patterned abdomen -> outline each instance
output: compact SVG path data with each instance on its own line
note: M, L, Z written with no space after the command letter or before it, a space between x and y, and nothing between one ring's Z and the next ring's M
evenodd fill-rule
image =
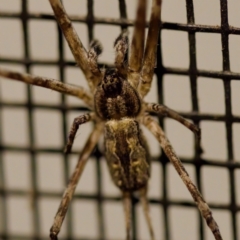
M114 182L121 190L126 191L134 191L146 186L150 175L150 164L148 150L145 139L143 138L139 124L135 119L131 118L125 118L120 120L111 120L106 122L105 127L105 154L107 162L110 172L112 178Z

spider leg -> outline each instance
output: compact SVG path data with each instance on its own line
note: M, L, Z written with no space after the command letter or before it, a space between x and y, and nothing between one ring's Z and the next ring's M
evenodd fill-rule
M93 108L93 101L92 97L88 91L83 88L84 87L72 85L70 84L64 83L60 81L49 78L31 75L30 74L22 73L6 70L0 68L0 76L5 77L9 79L15 80L27 83L28 84L39 86L45 88L46 88L59 92L78 97L80 99L82 99L89 108Z
M147 187L146 187L140 190L141 205L142 204L145 217L148 227L151 238L151 240L154 240L155 239L154 234L151 218L149 212L150 212L149 209L149 204L147 198Z
M150 103L144 103L144 105L146 109L146 111L151 112L153 112L160 115L169 117L179 122L189 129L195 133L198 138L201 138L201 130L195 125L184 118L176 112L173 110L165 106L160 104Z
M130 56L128 70L128 80L133 87L137 88L140 78L140 74L142 63L144 48L145 29L146 13L147 1L145 0L139 0L138 3L136 21L135 23L133 36L131 46Z
M127 77L127 69L125 61L128 48L128 40L127 31L123 31L118 37L115 41L114 46L116 52L115 61L115 67L117 68L118 72L122 77L126 79Z
M102 78L102 73L99 68L98 65L97 61L98 57L102 52L102 46L98 40L93 40L90 44L90 48L87 55L88 59L88 62L89 68L91 71L97 78L99 82L95 83L98 84Z
M132 218L131 213L132 207L131 198L131 194L128 192L123 192L123 201L125 216L126 236L126 240L130 240L131 238L131 220Z
M97 85L99 80L98 75L96 75L90 71L88 64L87 52L77 34L70 20L67 15L63 6L60 0L49 0L50 3L54 12L55 17L66 39L78 66L80 67L84 74L88 82L90 89L93 91Z
M184 183L192 196L196 204L207 224L211 230L216 240L222 240L222 237L218 226L212 215L212 213L208 205L203 198L201 194L197 188L192 181L183 165L181 161L177 156L172 147L169 141L165 135L162 129L149 115L145 115L140 119L141 121L150 131L156 138L159 142L163 150L181 178Z
M139 87L139 92L142 97L143 97L148 93L151 86L151 84L154 72L154 69L156 61L156 55L157 45L159 33L160 20L161 6L161 0L153 0L152 3L152 9L147 39L144 55L142 68L141 71L141 81Z
M64 193L59 207L55 217L53 225L50 230L50 238L53 240L58 240L57 236L60 231L62 223L64 219L70 202L75 191L75 189L81 175L85 165L90 155L99 139L100 136L102 132L103 126L101 123L95 125L95 129L93 130L86 143L80 155L78 162L72 175L70 179L67 187Z
M94 112L90 113L89 113L76 117L73 122L71 129L69 133L68 140L66 146L64 150L65 153L67 153L71 152L72 147L75 136L78 129L80 125L81 125L94 119L96 119L96 116Z

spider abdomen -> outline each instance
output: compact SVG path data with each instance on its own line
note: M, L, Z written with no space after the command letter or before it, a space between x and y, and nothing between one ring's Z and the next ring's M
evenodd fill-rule
M142 135L139 124L135 119L131 118L125 118L121 120L111 120L106 122L105 129L105 154L107 162L110 172L112 178L114 182L121 190L126 191L133 191L138 190L146 186L150 175L150 163L148 155L148 149L145 140Z
M140 113L141 107L141 103L140 98L138 94L134 88L128 83L128 81L120 77L115 69L107 69L103 79L99 86L97 87L94 99L95 99L95 110L99 117L105 120L116 119L120 119L126 117L136 117Z

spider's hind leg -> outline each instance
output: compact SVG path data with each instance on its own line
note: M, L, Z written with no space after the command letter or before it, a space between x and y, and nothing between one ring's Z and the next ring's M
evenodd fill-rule
M157 139L168 158L173 165L180 177L190 193L198 208L202 216L205 220L208 226L212 232L215 238L215 240L223 240L223 239L218 226L207 203L205 201L198 189L192 181L183 165L181 161L176 154L174 150L169 141L165 135L161 127L148 115L141 117L141 121Z
M77 164L74 171L69 180L68 186L64 192L60 205L54 219L54 222L50 230L50 236L51 240L57 240L58 238L58 234L60 231L62 224L67 212L68 208L69 205L71 201L76 188L77 184L82 173L86 163L89 158L90 155L97 143L101 134L102 134L103 124L99 123L100 124L96 124L94 129L88 139L81 153Z
M155 239L154 234L151 218L149 212L150 212L149 207L149 203L147 197L147 187L146 187L142 189L141 188L140 193L141 203L142 205L145 217L148 227L151 239L152 240L154 240Z
M132 208L131 195L129 192L123 192L123 203L125 216L126 232L126 240L130 240L131 238L131 222L132 218L131 213Z

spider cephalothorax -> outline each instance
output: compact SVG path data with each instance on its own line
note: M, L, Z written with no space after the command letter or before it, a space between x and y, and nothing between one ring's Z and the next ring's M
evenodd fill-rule
M206 221L216 240L222 240L222 236L209 208L197 188L193 183L160 126L148 113L153 113L173 118L191 130L200 138L200 129L174 111L160 104L144 102L144 98L150 89L153 77L156 60L156 53L160 22L161 0L152 0L152 8L147 40L145 45L146 6L147 0L138 0L137 14L131 46L129 59L127 59L128 38L125 30L116 40L114 46L116 51L115 68L108 69L101 71L98 66L97 59L102 50L98 41L93 41L88 52L84 48L63 7L60 0L49 0L57 20L79 67L82 69L88 83L91 93L81 87L63 83L52 79L17 73L0 69L0 75L9 78L40 86L78 97L84 101L91 111L74 119L65 149L66 153L70 152L77 131L80 125L93 120L96 124L81 153L76 167L69 181L53 223L50 233L50 238L56 240L77 184L85 165L91 153L98 142L102 133L105 138L105 155L113 181L122 190L125 211L126 227L126 239L131 240L131 195L133 191L139 191L144 212L151 238L153 240L154 236L147 198L147 185L150 174L150 160L146 141L140 129L140 124L144 125L156 138L191 194L202 215Z
M122 78L115 69L106 69L103 79L100 84L97 88L94 97L95 106L95 110L97 114L100 118L104 120L111 119L120 119L124 117L136 117L139 113L141 109L141 102L137 92L129 83L127 80Z

